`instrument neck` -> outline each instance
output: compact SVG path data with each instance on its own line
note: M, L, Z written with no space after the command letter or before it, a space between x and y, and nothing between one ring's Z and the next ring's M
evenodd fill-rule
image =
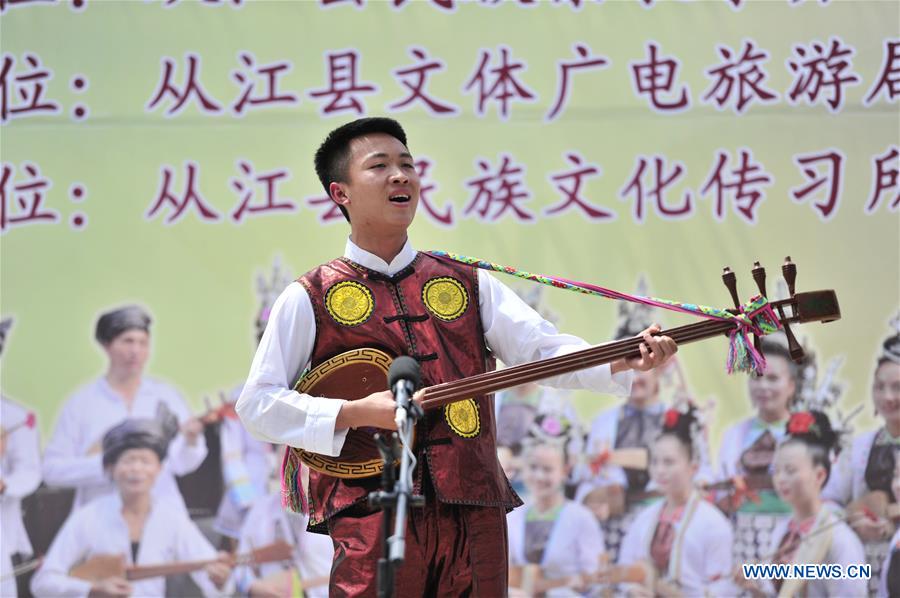
M137 566L131 567L126 570L126 579L130 581L146 579L155 577L166 576L190 573L201 569L210 564L217 562L217 559L208 560L191 561L158 565Z
M426 389L422 406L426 409L439 408L448 403L478 395L486 394L559 375L610 363L616 360L640 356L640 346L643 341L639 336L593 347L568 354L482 374L433 386ZM670 336L677 344L682 345L727 333L735 328L735 322L708 320L660 332L656 335Z

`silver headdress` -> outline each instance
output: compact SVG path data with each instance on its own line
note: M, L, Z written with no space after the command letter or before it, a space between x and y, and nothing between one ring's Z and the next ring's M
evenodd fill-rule
M692 459L699 463L709 462L709 446L708 437L709 423L713 418L715 403L711 400L701 407L688 399L681 399L672 405L664 414L663 428L680 435L681 426L675 426L670 420L669 411L676 411L679 415L679 419L690 414L692 418L688 431L692 451Z
M890 322L893 334L882 343L882 350L879 359L886 359L896 363L900 364L900 311Z
M636 336L654 323L652 317L655 308L644 304L622 301L619 302L617 323L613 338L619 340ZM648 294L649 285L645 275L641 274L638 279L635 294L643 297Z
M547 410L537 414L522 442L524 447L532 447L540 445L549 445L562 447L566 462L575 465L584 455L584 433L578 421L567 416L563 408Z
M837 405L846 387L844 383L838 380L837 375L846 358L842 354L830 360L818 385L814 376L811 384L804 388L797 406L793 411L818 411L824 413L828 418L837 437L835 449L836 454L849 443L853 433L851 422L860 412L863 407L862 403L858 405L845 415Z
M260 303L260 309L256 321L257 337L261 338L263 332L268 321L271 310L274 303L277 298L292 281L291 277L282 268L280 256L274 258L271 272L268 281L264 273L260 272L257 275L257 293Z

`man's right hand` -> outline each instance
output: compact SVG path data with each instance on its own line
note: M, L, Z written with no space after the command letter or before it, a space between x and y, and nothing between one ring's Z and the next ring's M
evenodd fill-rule
M377 392L358 400L345 402L338 414L336 421L335 428L339 430L365 426L393 430L398 429L394 420L397 406L391 390ZM419 391L414 395L413 400L420 404L425 391Z
M92 598L118 598L130 596L132 592L132 587L125 579L118 577L110 577L94 583L91 588L89 595Z

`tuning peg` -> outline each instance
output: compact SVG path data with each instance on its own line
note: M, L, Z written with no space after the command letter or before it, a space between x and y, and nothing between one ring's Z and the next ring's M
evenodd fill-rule
M795 294L795 284L797 272L796 265L791 261L791 257L787 256L783 265L782 266L782 274L788 286L789 293L792 298Z
M723 268L722 280L729 292L734 303L735 309L740 309L740 303L737 292L736 279L735 273L727 266Z
M788 343L789 352L792 360L797 363L801 362L805 356L805 353L802 347L795 337L786 321L783 325L784 330Z
M751 271L752 276L758 288L761 295L765 297L767 296L766 287L766 273L765 268L761 266L759 261L756 261Z

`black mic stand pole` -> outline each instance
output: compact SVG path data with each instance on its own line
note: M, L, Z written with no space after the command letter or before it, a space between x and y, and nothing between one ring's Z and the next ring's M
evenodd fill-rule
M394 591L394 581L393 570L388 559L389 545L388 541L392 519L397 502L394 491L395 479L395 461L396 451L398 447L397 434L393 432L388 442L381 434L375 433L374 438L383 461L383 469L381 479L381 490L369 494L368 501L371 507L382 509L382 524L381 528L382 554L377 563L377 598L392 598Z

